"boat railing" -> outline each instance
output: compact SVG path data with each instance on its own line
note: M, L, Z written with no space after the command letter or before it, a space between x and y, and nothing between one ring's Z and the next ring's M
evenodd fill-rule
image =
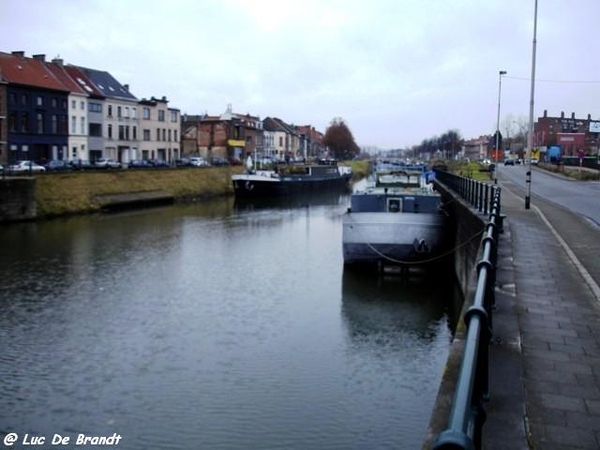
M491 192L490 213L483 237L481 258L476 266L477 272L476 288L472 303L464 315L463 319L466 325L466 334L461 364L447 428L437 436L432 449L441 450L480 449L483 425L486 416L483 404L489 397L489 346L492 333L492 313L495 302L495 290L498 247L498 235L502 231L501 202L501 189L493 184L489 191L482 186L465 182L454 175L443 172L436 172L436 178L452 189L471 199L476 204L484 203L486 198L482 192ZM475 192L479 193L473 198Z

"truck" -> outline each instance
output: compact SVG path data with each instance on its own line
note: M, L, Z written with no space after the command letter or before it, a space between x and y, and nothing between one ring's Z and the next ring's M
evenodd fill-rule
M561 146L557 145L553 146L549 146L546 153L546 162L553 163L558 163L562 157Z

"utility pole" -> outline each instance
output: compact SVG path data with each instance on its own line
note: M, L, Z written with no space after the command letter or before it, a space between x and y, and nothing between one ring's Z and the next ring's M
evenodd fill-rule
M527 189L525 200L525 209L530 209L531 185L531 158L533 143L533 132L534 124L533 124L534 108L535 73L537 33L537 8L538 2L535 0L534 13L534 31L533 35L532 58L531 90L530 95L529 127L529 131L527 139L528 147L527 155L528 155L529 162L526 181Z

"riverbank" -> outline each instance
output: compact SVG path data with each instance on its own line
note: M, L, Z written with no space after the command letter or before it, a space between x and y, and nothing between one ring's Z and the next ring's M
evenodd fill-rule
M95 213L105 209L108 201L122 206L168 200L178 202L191 202L209 198L234 195L230 176L245 171L244 166L227 166L223 167L166 169L162 170L125 170L55 173L38 175L34 178L18 177L7 179L4 189L6 196L18 204L12 205L10 212L3 211L0 218L4 221L44 219L69 215ZM369 173L369 161L352 161L344 164L352 166L355 179L361 179ZM24 183L15 183L14 180L22 180ZM19 195L19 190L23 190L23 195Z
M218 167L204 169L188 168L161 170L127 170L88 172L73 172L62 174L48 174L36 177L35 199L38 218L46 218L64 215L98 212L103 206L103 199L110 195L139 194L159 191L179 201L191 201L202 198L232 195L231 174L244 172L242 166Z

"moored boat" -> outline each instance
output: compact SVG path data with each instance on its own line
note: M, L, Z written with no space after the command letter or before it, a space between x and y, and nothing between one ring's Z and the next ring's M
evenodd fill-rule
M342 235L344 264L377 263L403 265L424 263L432 260L444 251L446 216L441 209L442 203L441 197L426 180L426 171L422 167L379 170L375 173L371 185L361 191L351 195L350 206L343 217L343 230Z
M231 176L235 195L241 198L255 198L283 196L331 189L341 189L347 187L352 175L351 167L339 165L334 161L321 161L316 163L279 165L272 170L254 170L249 168L246 173Z

